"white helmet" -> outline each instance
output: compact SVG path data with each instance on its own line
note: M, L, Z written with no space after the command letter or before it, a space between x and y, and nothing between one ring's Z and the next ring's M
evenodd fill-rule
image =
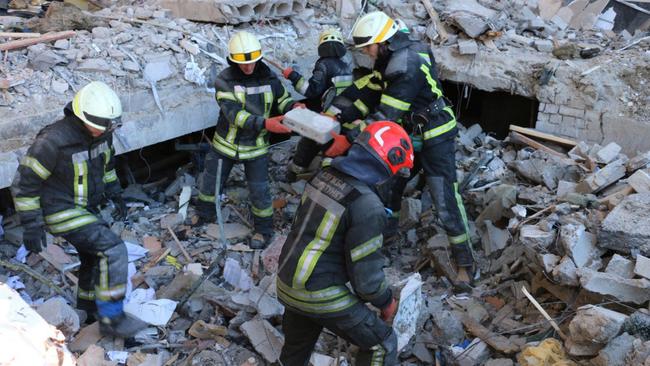
M343 44L343 38L341 33L338 29L332 28L330 28L323 31L322 31L319 37L319 45L320 45L326 42L333 41Z
M262 58L262 51L260 41L252 34L245 31L240 31L231 38L228 45L229 53L228 59L234 63L243 64L247 64L255 62Z
M364 47L371 44L380 43L385 41L392 37L398 30L398 26L394 20L384 13L380 11L376 11L367 14L360 18L354 27L352 34L355 45L358 48Z
M94 81L81 88L76 94L72 102L73 113L86 124L98 130L103 131L114 129L121 123L122 107L120 100L115 91L106 84L99 81Z

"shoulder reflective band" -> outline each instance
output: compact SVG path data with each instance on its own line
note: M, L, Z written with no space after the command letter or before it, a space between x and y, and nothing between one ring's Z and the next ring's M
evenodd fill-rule
M383 242L383 237L380 233L380 235L374 237L370 239L364 243L352 249L350 252L352 262L356 262L360 260L373 253L381 247Z
M32 157L26 156L21 160L21 165L28 167L36 174L42 179L45 180L51 175L51 172L44 167L38 160Z
M249 53L242 53L230 54L231 58L235 61L242 62L254 60L260 57L262 52L261 50L257 50Z

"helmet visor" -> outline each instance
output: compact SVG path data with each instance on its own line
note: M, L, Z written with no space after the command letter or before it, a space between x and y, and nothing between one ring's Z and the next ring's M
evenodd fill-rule
M262 50L257 50L249 53L240 53L230 54L231 59L236 62L241 62L243 63L249 61L257 60L261 55Z
M95 116L84 112L84 117L91 123L103 129L107 132L110 132L116 129L122 125L121 117L111 118L107 118Z

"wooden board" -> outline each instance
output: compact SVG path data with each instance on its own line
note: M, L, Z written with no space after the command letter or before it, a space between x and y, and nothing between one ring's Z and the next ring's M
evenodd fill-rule
M512 141L527 145L535 149L544 151L552 155L556 156L560 158L569 160L566 154L558 152L559 151L554 150L547 146L517 132L511 130L510 137Z
M560 137L533 129L514 125L510 125L510 131L514 131L524 135L535 137L561 145L573 148L577 145L577 142L573 140Z

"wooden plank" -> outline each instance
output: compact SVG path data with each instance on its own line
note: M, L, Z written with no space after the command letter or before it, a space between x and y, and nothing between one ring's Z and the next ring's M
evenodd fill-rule
M512 354L518 352L521 348L504 336L498 334L491 331L472 318L467 314L462 314L461 321L469 333L479 338L493 348L501 353L508 354Z
M573 140L560 137L533 129L514 125L510 125L510 130L517 132L521 134L538 138L572 148L576 146L577 142Z
M439 15L432 5L430 0L421 0L427 11L430 17L436 26L436 30L440 37L440 43L444 43L449 37L444 25L441 21Z
M36 38L31 38L19 40L12 41L0 44L0 51L6 51L18 49L23 48L40 43L55 41L61 39L66 39L75 36L76 32L74 31L64 31L62 32L48 33L40 37Z
M167 227L167 228L174 240L177 245L186 259L187 259L188 263L192 263L192 259L191 257L187 251L184 246L179 240L174 232L171 228Z
M552 155L556 156L560 158L569 160L566 154L561 153L546 146L515 131L511 131L510 136L511 139L516 142L527 145L535 149L544 151Z
M37 38L42 36L42 34L40 33L32 33L12 32L0 32L0 37L11 38Z

